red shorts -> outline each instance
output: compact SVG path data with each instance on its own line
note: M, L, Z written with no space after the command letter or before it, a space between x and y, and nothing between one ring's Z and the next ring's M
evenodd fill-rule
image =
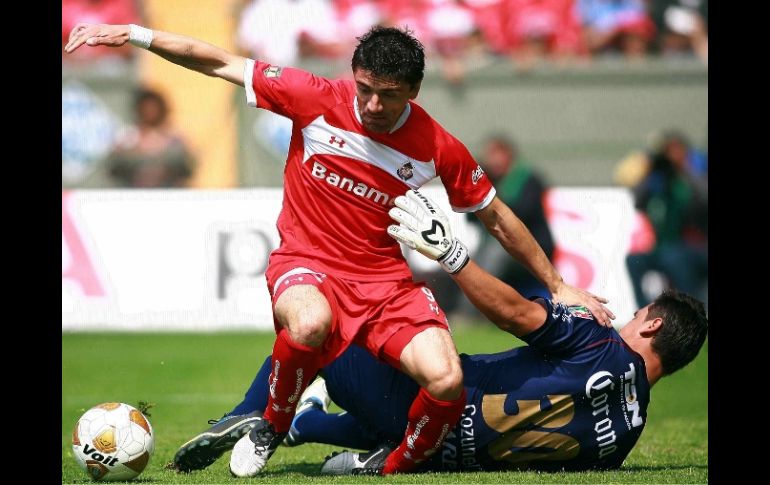
M417 283L409 279L390 281L367 282L338 278L331 274L314 270L312 261L292 258L288 260L271 260L266 276L273 306L283 291L292 286L300 284L310 284L319 288L331 307L332 321L329 335L323 345L324 350L323 367L333 361L352 343L365 347L371 354L400 370L400 355L404 348L416 334L430 327L437 327L449 330L446 316L436 301L430 289L422 283ZM276 332L280 331L281 325L274 319Z

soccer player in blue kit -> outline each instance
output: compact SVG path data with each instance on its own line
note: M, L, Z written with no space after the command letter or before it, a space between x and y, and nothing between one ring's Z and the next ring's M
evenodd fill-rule
M571 471L618 468L636 443L645 425L651 388L661 378L683 367L695 358L707 336L708 322L703 303L679 292L664 292L654 302L638 310L620 331L598 324L584 307L567 307L542 298L529 300L472 262L465 249L465 266L451 276L465 294L498 327L530 345L494 354L460 355L468 401L461 419L416 471L481 471L522 469ZM365 453L347 451L327 457L321 473L336 474L358 474L382 460L404 436L410 405L420 388L411 378L374 358L363 348L353 346L321 371L324 381L317 380L303 397L287 440L289 445L312 442L369 450ZM177 469L188 471L206 467L233 445L240 435L247 433L266 406L271 359L267 358L242 402L214 426L181 446L174 461ZM452 237L448 221L437 205L417 191L398 197L390 214L399 224L388 227L389 235L434 260L459 251L448 249L462 243ZM325 413L329 398L346 411L339 414Z

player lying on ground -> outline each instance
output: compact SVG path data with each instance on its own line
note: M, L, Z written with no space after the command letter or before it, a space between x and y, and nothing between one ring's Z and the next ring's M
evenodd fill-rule
M449 432L438 451L418 467L417 471L456 471L509 469L568 470L618 468L637 441L645 425L651 385L694 360L707 336L708 323L703 304L690 296L668 291L634 314L634 318L619 330L599 325L584 308L564 306L545 299L529 300L470 261L452 277L473 303L498 327L524 340L530 345L494 354L460 355L468 401L459 423ZM322 381L316 381L303 397L286 443L316 442L373 451L366 453L342 452L326 460L321 471L332 474L356 473L383 460L406 429L410 405L420 386L404 374L380 362L359 347L352 346L335 361L321 370L329 397L347 412L327 415L328 398ZM270 362L268 357L241 403L211 428L182 446L175 457L176 468L187 471L208 467L259 419L267 403ZM414 192L398 199L390 214L402 224L388 228L394 237L436 260L442 252L419 235L418 227L435 222L450 230L445 217L432 201Z

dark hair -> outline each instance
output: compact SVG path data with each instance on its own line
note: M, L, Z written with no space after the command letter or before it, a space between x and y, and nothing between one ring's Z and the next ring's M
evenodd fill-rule
M373 26L367 33L358 38L359 42L354 52L351 63L352 70L362 69L370 72L376 76L398 81L407 81L413 89L424 77L425 58L423 45L414 37L409 29L402 30L394 27Z
M651 305L648 310L647 319L662 317L663 321L660 329L653 339L651 345L654 352L660 357L664 375L670 374L685 366L696 357L707 336L708 328L708 320L703 303L688 295L677 291L669 290L660 295Z
M515 155L518 151L518 147L516 143L512 138L505 134L501 133L494 133L486 137L485 141L485 145L494 144L504 148L511 153Z
M667 146L672 143L679 143L689 148L691 145L689 138L684 132L674 128L668 128L655 132L649 137L648 144L648 150L652 153L660 153L664 152Z
M168 114L169 109L166 100L159 92L146 88L138 88L134 93L134 109L138 112L140 106L147 101L152 101L158 104L159 112L157 123L159 123L165 120Z

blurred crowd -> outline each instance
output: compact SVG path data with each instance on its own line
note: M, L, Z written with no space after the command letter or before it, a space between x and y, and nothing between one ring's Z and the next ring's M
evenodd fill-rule
M631 189L637 211L638 222L627 260L628 271L632 281L635 297L639 306L648 304L659 291L670 286L694 295L707 302L708 258L708 154L694 145L684 133L671 128L651 135L646 149L633 152L619 162L614 173L616 182Z
M666 288L675 288L695 296L707 303L708 297L708 153L694 145L684 133L675 129L665 129L651 134L643 148L631 152L616 164L614 182L631 190L636 211L633 231L626 263L636 303L639 308L648 304ZM551 185L521 155L517 144L505 134L494 134L486 140L476 158L496 187L498 197L505 201L529 229L550 260L554 262L556 245L547 219L546 198ZM474 253L474 260L486 270L527 296L548 296L547 290L522 266L514 261L496 240L484 235ZM480 316L478 311L442 271L416 275L427 280L438 289L439 304L455 318L476 318ZM469 222L479 223L475 217L469 216Z
M195 164L195 160L182 136L168 123L168 106L164 97L158 92L145 88L138 88L134 94L134 121L119 133L101 168L105 171L115 187L132 188L184 187L192 174Z
M707 65L708 55L708 0L241 0L236 3L237 43L241 53L282 65L292 65L302 58L326 58L347 60L359 35L375 24L408 26L425 45L429 55L441 60L442 72L449 83L461 83L464 76L464 62L469 56L486 55L510 59L517 69L526 70L536 67L539 61L546 59L557 62L587 62L596 56L617 55L634 61L651 54L670 56L695 55ZM138 0L62 0L62 43L78 21L113 23L152 23L142 21L142 2ZM135 52L130 49L80 49L74 59L86 60L101 57L129 57Z
M640 308L648 304L666 288L674 288L696 296L708 304L708 153L693 145L685 134L675 129L665 129L650 135L645 147L631 152L617 163L614 175L616 183L631 190L636 211L633 231L626 263L636 304ZM529 229L550 260L555 263L556 245L547 217L546 198L551 185L521 155L517 144L505 134L494 134L486 140L476 158L496 187L498 197L505 201ZM483 233L479 246L474 251L474 260L483 268L527 296L548 296L548 291L524 267L513 260L497 241ZM438 291L439 304L455 318L479 318L480 313L442 271L438 270L416 276L428 280ZM469 216L470 223L479 223L475 217Z

